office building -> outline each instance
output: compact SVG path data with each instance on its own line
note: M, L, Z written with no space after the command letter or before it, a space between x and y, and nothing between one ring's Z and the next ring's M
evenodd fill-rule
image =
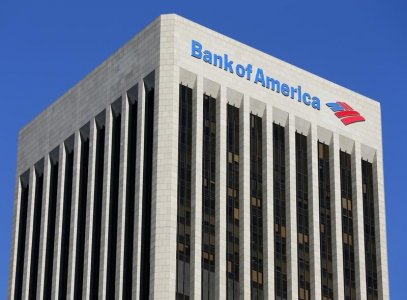
M9 299L324 299L389 299L381 118L379 103L176 15L162 15L20 131L9 291Z

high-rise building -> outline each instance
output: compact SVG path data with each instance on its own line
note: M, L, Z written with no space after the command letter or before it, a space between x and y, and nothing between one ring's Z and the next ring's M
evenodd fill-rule
M379 103L176 15L162 15L20 131L9 291L10 299L298 299L389 299L385 214L381 114Z

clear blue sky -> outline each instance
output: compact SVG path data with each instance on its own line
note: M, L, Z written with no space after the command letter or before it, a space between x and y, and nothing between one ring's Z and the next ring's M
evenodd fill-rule
M101 1L24 1L2 0L0 6L0 103L1 107L0 130L0 201L0 298L5 299L7 292L13 207L18 130L27 123L102 62L161 13L177 13L181 15L295 65L381 102L383 115L384 153L387 214L388 248L392 299L406 299L407 241L406 237L407 223L407 175L401 171L407 169L407 136L406 132L407 88L407 5L405 0L385 1L286 1L229 1L190 1L184 0L111 2L111 5Z

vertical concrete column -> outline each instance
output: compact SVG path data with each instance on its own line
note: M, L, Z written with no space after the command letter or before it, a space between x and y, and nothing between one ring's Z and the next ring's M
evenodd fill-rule
M226 217L226 153L227 131L227 110L226 87L221 85L220 90L220 95L216 102L216 158L216 178L215 225L215 295L218 300L226 299L226 228L227 224Z
M79 130L74 135L74 157L73 168L72 191L72 200L71 213L69 250L68 269L67 296L68 299L73 298L74 292L76 259L77 237L78 209L79 205L79 192L80 170L81 152L82 142Z
M191 265L190 277L191 295L191 299L196 300L201 300L201 282L202 272L201 268L202 236L202 166L203 144L203 79L201 75L197 75L196 82L193 92L193 97L192 102L193 108L192 131L192 172L191 176L192 180L191 219Z
M22 299L28 299L29 295L29 288L31 268L31 256L32 248L33 228L35 200L36 183L36 179L35 168L31 166L30 171L29 184L30 188L29 189L29 195L28 200L26 234L25 246L24 265L24 271L22 291Z
M275 298L274 287L274 208L273 185L273 122L272 105L266 105L263 117L262 127L263 141L263 204L263 218L264 252L264 295L266 300L269 299L271 300Z
M115 299L123 299L123 273L125 261L124 260L125 225L126 209L127 174L128 144L129 104L126 93L124 93L121 98L121 116L120 155L119 180L118 203L117 232L117 252L116 260L115 293Z
M93 239L94 211L95 183L96 155L97 135L97 131L95 119L90 120L89 143L89 154L87 190L86 225L85 240L84 263L83 288L82 295L83 299L89 299L90 295L91 266L92 244Z
M145 95L144 82L139 79L138 86L137 109L137 130L136 153L136 160L135 189L134 224L134 233L133 240L134 238L133 251L133 278L132 299L138 300L140 295L140 274L141 240L142 205L143 185L143 172L144 164L143 160L144 154L144 131L145 109Z
M288 120L285 132L286 168L286 192L287 214L287 272L288 270L287 279L287 291L288 299L298 299L298 269L297 246L297 211L296 207L297 203L296 190L296 155L295 132L296 134L295 125L295 116L289 113Z
M98 294L100 299L106 299L107 277L107 270L108 248L109 215L110 213L109 209L110 207L110 195L111 167L112 145L112 134L113 120L112 109L109 104L109 106L106 110L105 137L104 169L103 186L102 211L101 234L100 264L99 283L99 289Z
M310 243L310 260L311 292L311 298L316 299L321 299L321 272L320 249L320 236L319 187L318 162L318 147L317 126L311 122L310 130L307 140L308 169L309 205L309 221Z
M9 299L14 299L15 295L15 288L16 282L15 282L17 262L17 252L18 246L20 218L21 218L20 214L21 208L21 198L22 186L20 174L16 174L16 182L15 197L14 201L15 205L14 207L13 228L13 233L11 249L10 265L9 280L9 286L8 295Z
M385 201L383 171L383 163L382 150L377 150L373 163L373 175L374 197L375 230L376 246L377 269L378 275L378 287L379 299L385 300L386 299L390 299L389 288L389 279L388 270L387 251L386 228Z
M179 68L167 61L155 70L155 86L154 131L152 185L152 204L150 278L150 299L166 299L175 297L176 273L177 205L178 161L178 131L179 109ZM166 24L171 28L162 28L162 30L173 30L172 24L169 20Z
M65 186L66 150L65 143L60 144L59 159L58 181L57 196L56 219L56 227L54 247L53 276L52 299L57 299L59 294L60 271L61 259L62 233L63 211L63 207Z
M344 284L343 261L343 252L342 229L342 203L341 199L340 154L339 135L333 132L332 140L329 151L330 159L330 168L331 202L331 206L333 211L332 220L332 242L333 264L333 273L334 295L334 299L344 299Z
M239 110L239 139L240 143L239 148L240 157L239 170L239 187L240 191L239 196L239 205L240 209L239 224L239 272L240 294L240 299L250 299L251 294L251 290L250 249L250 100L249 96L245 94Z
M43 189L41 226L40 241L39 256L37 282L37 299L43 299L44 289L45 262L46 262L47 239L49 234L47 230L48 230L49 203L50 199L49 195L50 183L50 176L51 162L48 154L44 159L44 172L43 176L44 180Z
M353 207L352 211L354 222L353 222L355 263L356 287L356 294L358 299L367 299L366 280L365 251L364 229L363 206L362 176L361 157L361 147L359 142L355 142L351 159L352 189Z

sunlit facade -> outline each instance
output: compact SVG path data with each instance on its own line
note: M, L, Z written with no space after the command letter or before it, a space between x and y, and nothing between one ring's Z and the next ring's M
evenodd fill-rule
M9 291L9 299L277 299L389 299L383 166L381 115L379 103L176 15L162 15L20 131Z

